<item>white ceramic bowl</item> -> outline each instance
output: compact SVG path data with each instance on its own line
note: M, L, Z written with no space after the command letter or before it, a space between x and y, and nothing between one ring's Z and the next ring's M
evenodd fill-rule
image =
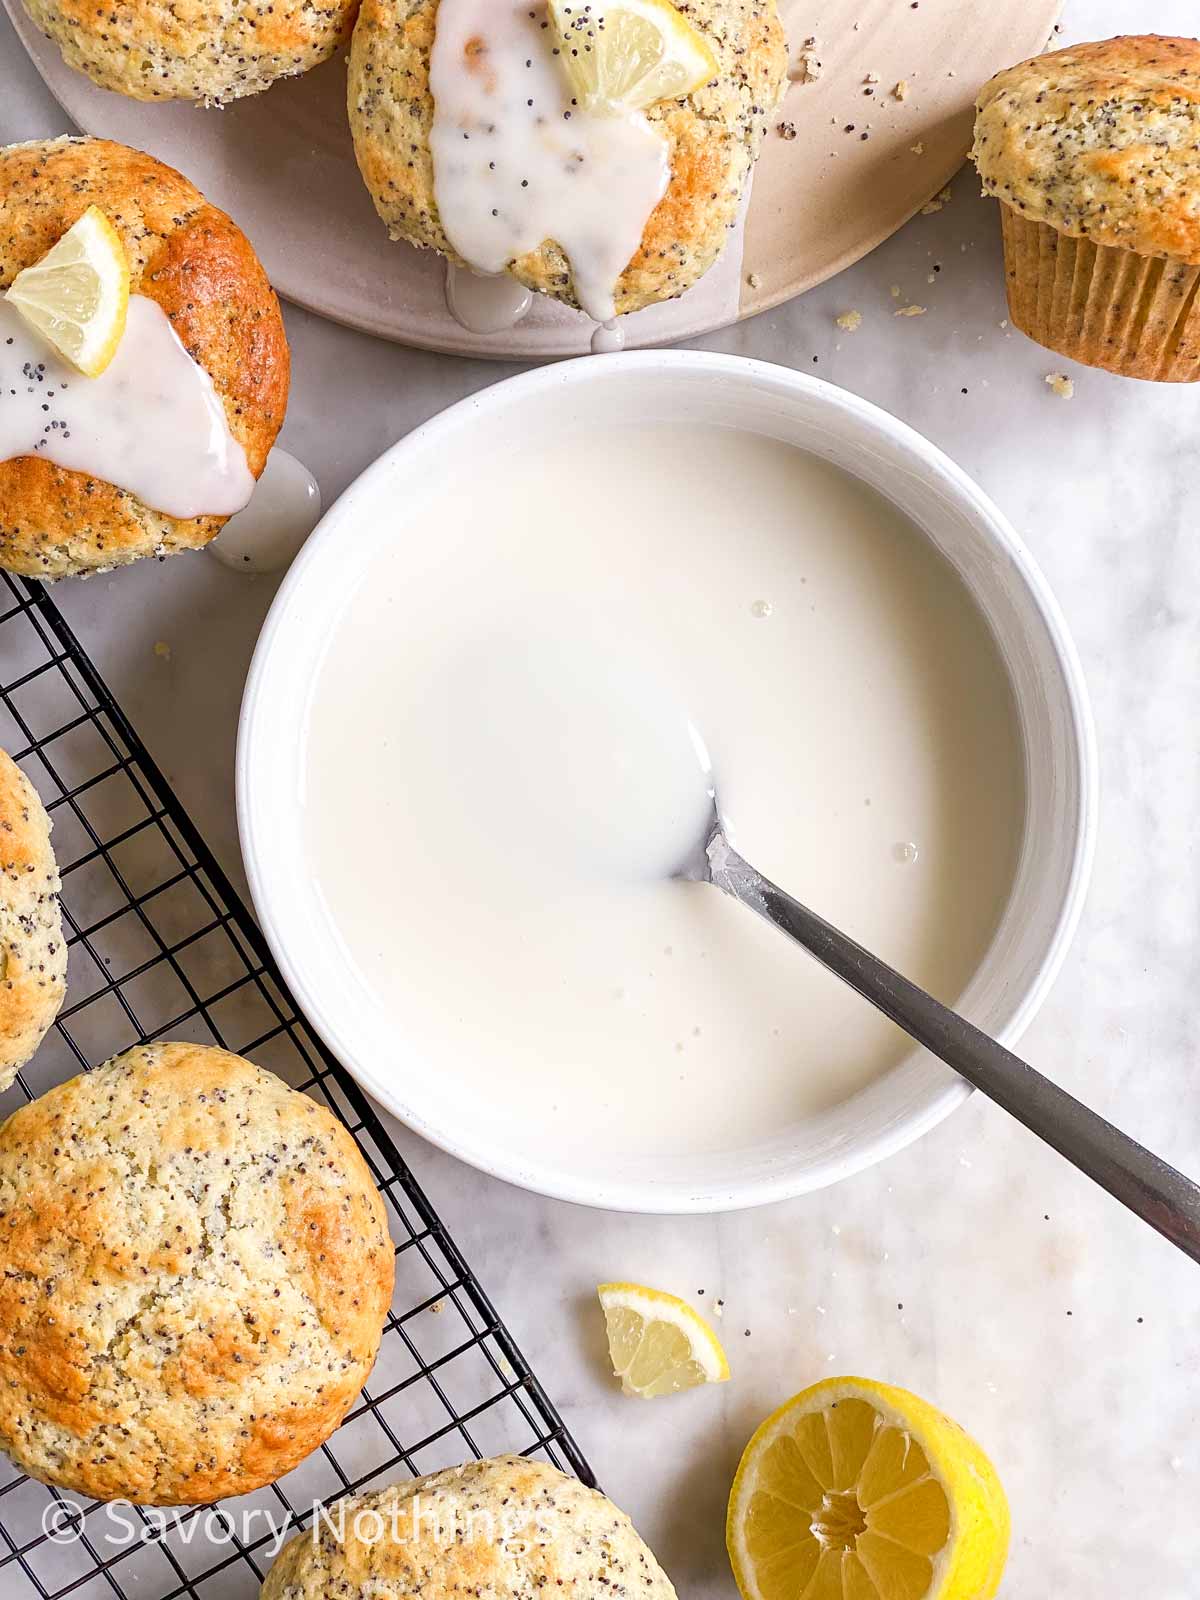
M251 668L240 723L237 782L242 848L258 917L296 1000L324 1040L378 1102L432 1142L498 1177L561 1198L615 1209L664 1212L715 1211L772 1201L829 1184L891 1154L933 1126L967 1098L969 1086L921 1050L855 1097L749 1151L650 1162L597 1151L594 1169L581 1168L577 1149L569 1163L553 1148L505 1148L486 1118L436 1072L418 1070L401 1031L363 1016L346 957L329 929L305 867L300 820L303 723L328 627L382 543L404 537L397 516L409 486L468 469L474 453L505 440L537 440L542 425L662 417L737 426L801 446L862 479L895 503L952 563L992 628L1012 683L1024 743L1027 799L1026 826L1013 891L996 937L959 1004L970 1019L1011 1046L1031 1020L1061 965L1080 912L1091 862L1096 795L1094 739L1080 665L1056 603L1033 560L1001 513L972 481L931 443L886 413L847 392L786 369L733 357L687 352L656 352L587 359L530 371L455 405L386 452L331 508L290 571L267 619ZM377 1069L383 1061L405 1068L386 1077Z

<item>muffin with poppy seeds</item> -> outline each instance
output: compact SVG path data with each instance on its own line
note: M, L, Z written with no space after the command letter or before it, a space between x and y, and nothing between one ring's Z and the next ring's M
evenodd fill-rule
M250 474L259 477L284 418L289 386L289 352L278 301L247 237L182 175L142 152L106 140L71 137L0 147L0 291L8 288L18 273L41 259L93 204L103 210L117 232L128 260L131 293L156 301L192 361L210 378L232 439L242 448ZM174 517L143 503L131 491L28 453L0 461L0 567L32 577L51 578L111 568L141 558L203 547L219 533L226 516Z
M1013 324L1043 345L1082 362L1141 379L1190 383L1200 377L1200 40L1149 35L1122 37L1056 51L1002 71L986 85L978 100L973 157L986 191L1001 201L1009 303Z
M452 1596L484 1597L488 1600L526 1600L535 1595L563 1595L575 1600L633 1600L676 1600L672 1584L627 1517L602 1494L543 1462L510 1455L465 1464L338 1502L329 1508L317 1527L293 1539L280 1554L263 1585L262 1600L411 1600L448 1600Z
M623 315L684 294L715 264L728 239L773 113L785 88L789 50L775 0L681 0L674 7L716 64L711 76L684 95L664 97L645 109L646 124L663 137L667 170L667 184L616 284L614 298L615 314ZM364 0L352 39L348 85L349 116L358 166L391 238L438 251L460 266L466 263L450 241L438 204L433 145L435 100L430 84L441 0ZM573 306L581 305L580 287L568 251L552 236L505 264L505 271L528 288ZM530 10L539 32L549 28L545 0ZM613 196L608 193L608 212L596 218L599 228L612 223ZM468 62L467 71L477 74L485 48Z
M98 6L87 0L22 0L35 25L57 45L66 63L102 87L138 100L188 100L217 105L263 91L281 78L302 74L328 59L349 39L359 0L207 0L203 5L175 0L120 0L119 4Z
M11 1084L19 1069L32 1057L62 1004L66 987L67 950L58 898L60 879L50 839L51 822L32 783L7 754L0 749L0 1091Z
M258 1489L292 1469L333 1432L356 1399L375 1359L392 1289L395 1262L382 1203L352 1136L327 1110L250 1062L213 1047L158 1042L132 1050L51 1090L0 1125L0 1444L29 1475L86 1496L158 1505L205 1502Z

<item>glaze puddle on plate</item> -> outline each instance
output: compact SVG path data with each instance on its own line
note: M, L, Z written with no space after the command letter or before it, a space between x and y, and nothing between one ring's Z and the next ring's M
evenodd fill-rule
M533 300L532 292L507 274L483 274L446 262L446 302L452 314L462 327L478 334L493 335L511 329L528 314Z
M227 523L218 536L205 549L220 564L250 575L275 573L288 567L320 519L322 508L319 486L310 470L291 454L277 446L272 449L248 504Z

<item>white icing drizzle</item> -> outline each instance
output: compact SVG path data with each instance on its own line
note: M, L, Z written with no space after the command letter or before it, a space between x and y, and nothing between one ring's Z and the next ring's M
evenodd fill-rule
M126 329L111 363L98 378L88 379L69 366L21 317L15 308L0 298L0 461L33 454L124 489L153 509L176 518L231 514L247 504L255 485L241 444L233 438L210 376L188 354L158 303L136 293L130 297Z
M430 78L436 108L431 135L438 213L450 244L478 273L497 274L547 240L556 240L569 258L578 304L599 323L613 319L615 285L640 244L646 224L670 182L667 142L640 112L592 112L574 103L569 82L554 53L555 37L544 4L523 0L440 0Z

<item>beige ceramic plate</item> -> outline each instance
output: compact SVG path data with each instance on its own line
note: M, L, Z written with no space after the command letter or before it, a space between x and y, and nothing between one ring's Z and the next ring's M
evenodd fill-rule
M821 282L880 244L948 181L969 147L974 92L994 71L1043 48L1062 7L1059 0L830 0L781 0L795 59L810 35L823 69L816 81L793 83L767 138L744 229L719 268L682 300L637 314L626 323L629 345L653 345L698 335L768 308ZM469 333L451 318L445 306L442 269L437 257L389 242L358 177L346 121L344 59L218 112L181 104L142 104L99 89L71 70L27 19L18 0L4 0L19 34L51 92L82 130L148 150L179 169L236 218L251 236L278 291L302 306L367 332L426 348L512 359L578 354L589 348L590 324L568 309L541 302L516 329L492 337ZM909 87L902 101L892 91L902 79ZM780 124L795 126L794 139L779 133Z

